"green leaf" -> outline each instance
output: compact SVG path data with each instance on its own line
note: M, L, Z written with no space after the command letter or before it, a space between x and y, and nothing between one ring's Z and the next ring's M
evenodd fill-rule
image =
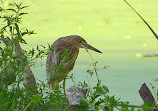
M22 36L28 34L28 32L22 32L21 34Z
M97 93L101 94L102 93L102 89L99 87L94 87L92 88L96 90L96 95Z
M109 93L109 89L104 85L102 87L104 92L107 93Z
M22 1L19 5L19 9L22 9L20 8L22 4Z
M99 62L97 61L94 63L96 67L96 64Z
M22 1L18 6L18 4L14 2L14 4L17 8L18 9L22 9L20 8L22 4Z
M100 104L104 102L104 100L103 99L99 99L95 104L95 106L99 106Z
M109 67L111 67L106 65L102 68L107 69Z
M23 39L21 37L20 42L26 44L28 43Z
M38 45L44 48L45 50L46 47L42 45Z
M84 98L80 100L80 104L82 105L83 104L88 104L86 99Z
M17 23L13 24L15 25L17 33L19 33L19 27Z
M102 95L99 93L95 93L97 94L94 94L95 99L99 97L100 96Z
M24 6L19 9L23 9L28 7L30 6Z
M15 25L15 29L16 29L18 37L20 40L20 42L25 43L26 45L26 43L21 37L21 36L18 24L17 23L13 24Z
M32 50L28 53L32 55L30 56L33 57L35 52L35 51L33 47Z
M40 103L42 99L42 96L40 95L34 95L33 97L37 103Z
M19 16L24 15L29 13L20 13Z
M36 49L39 51L39 46L37 45Z
M14 2L14 4L19 10L19 5Z
M9 10L14 12L18 12L14 9L6 9L4 10Z
M94 73L92 73L94 72L88 69L87 72L88 73L89 73L92 77Z
M144 108L152 106L152 104L148 102L145 102L142 106L142 108Z
M12 26L9 26L10 31L12 34Z

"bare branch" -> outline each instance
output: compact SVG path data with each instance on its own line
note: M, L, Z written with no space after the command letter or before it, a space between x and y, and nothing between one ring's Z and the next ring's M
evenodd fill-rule
M124 0L132 9L143 21L148 27L154 35L158 41L158 37L156 33L146 21L134 8L125 0Z

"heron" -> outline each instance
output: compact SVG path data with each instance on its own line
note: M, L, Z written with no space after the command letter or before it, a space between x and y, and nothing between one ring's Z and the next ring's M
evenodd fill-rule
M84 48L92 50L99 53L103 53L102 52L90 45L80 36L76 35L71 35L69 36L61 37L54 42L51 46L51 50L48 52L46 64L47 75L48 85L50 90L53 90L57 88L58 87L59 89L59 81L60 83L63 79L63 84L64 94L65 92L65 81L68 74L73 68L76 60L78 56L79 52L79 48Z

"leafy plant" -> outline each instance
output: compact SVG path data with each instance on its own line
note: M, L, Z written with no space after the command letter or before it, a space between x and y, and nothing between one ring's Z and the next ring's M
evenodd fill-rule
M23 6L22 3L20 4L13 3L13 8L4 9L3 7L0 7L1 14L0 18L3 22L0 28L0 44L1 42L0 49L0 110L3 111L19 110L26 111L54 111L58 110L63 111L67 111L72 110L67 99L61 90L61 88L55 90L51 92L43 81L35 81L34 75L29 77L23 78L24 74L28 74L27 70L31 71L30 66L34 65L34 61L39 58L41 59L46 56L49 50L53 50L49 44L47 49L45 46L38 45L37 47L32 49L28 51L22 49L20 44L28 44L23 38L23 36L29 36L36 33L34 31L24 28L20 28L20 24L22 23L22 16L29 14L21 11L29 6ZM86 110L95 111L99 110L108 111L112 111L115 109L122 111L132 111L136 110L140 111L143 110L145 111L149 109L156 109L155 107L151 107L151 104L146 103L141 106L137 106L131 105L127 102L120 101L120 99L116 99L115 96L109 96L110 91L106 86L101 84L101 81L98 76L97 62L94 61L92 56L90 55L93 61L92 68L87 70L87 73L91 75L97 77L97 84L92 88L86 81L77 83L82 88L88 88L88 92L86 98L80 99L81 107L75 107L79 110ZM65 55L65 59L69 58L69 54L66 49L64 53ZM72 74L68 79L74 79ZM106 66L100 69L105 69L110 66ZM30 82L31 79L33 80Z

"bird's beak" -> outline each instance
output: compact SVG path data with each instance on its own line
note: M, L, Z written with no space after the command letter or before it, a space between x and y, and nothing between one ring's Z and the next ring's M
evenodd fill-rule
M82 44L81 47L84 48L92 50L99 53L103 53L102 52L90 45L86 43L87 44Z

